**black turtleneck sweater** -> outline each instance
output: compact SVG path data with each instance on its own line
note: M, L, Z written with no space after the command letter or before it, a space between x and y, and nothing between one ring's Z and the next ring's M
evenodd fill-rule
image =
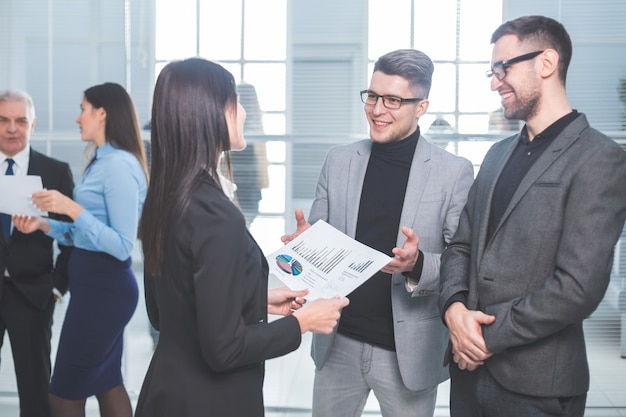
M404 202L410 169L420 132L419 127L414 133L401 141L388 143L372 143L372 149L362 188L355 240L391 256L396 244L401 214ZM342 334L357 340L379 346L391 350L395 350L391 297L391 275L380 271L349 295L350 303L342 312L338 330Z

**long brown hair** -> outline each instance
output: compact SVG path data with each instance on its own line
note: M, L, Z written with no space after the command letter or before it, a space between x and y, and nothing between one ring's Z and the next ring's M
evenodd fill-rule
M88 102L95 108L103 108L106 112L105 135L106 142L110 143L117 148L127 151L134 155L140 163L148 180L148 173L144 145L141 136L136 112L131 98L124 88L120 85L115 83L108 82L91 87L84 91L84 98ZM93 162L93 158L88 165L88 166Z

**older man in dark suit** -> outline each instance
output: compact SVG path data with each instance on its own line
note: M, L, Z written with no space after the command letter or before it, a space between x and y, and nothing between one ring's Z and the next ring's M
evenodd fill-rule
M12 349L20 401L21 416L49 417L48 392L50 373L50 346L52 318L56 297L60 297L67 288L66 265L70 249L59 245L60 252L54 263L53 239L40 232L25 235L13 228L9 216L2 214L2 234L0 242L0 268L3 272L3 277L0 281L0 347L3 342L5 331L9 336ZM68 164L53 159L31 149L29 143L35 124L35 111L31 96L21 91L9 90L0 93L0 172L5 175L41 175L44 188L55 189L71 197L73 189L72 173Z
M527 16L505 23L493 33L492 69L486 74L492 78L491 88L500 94L505 117L527 122L520 133L495 144L486 156L471 190L455 236L442 256L440 306L451 337L451 416L583 416L589 384L589 376L582 322L596 309L608 286L614 246L621 232L626 215L626 154L614 141L590 127L585 115L570 109L565 88L566 75L572 52L571 40L564 27L553 19L540 16Z

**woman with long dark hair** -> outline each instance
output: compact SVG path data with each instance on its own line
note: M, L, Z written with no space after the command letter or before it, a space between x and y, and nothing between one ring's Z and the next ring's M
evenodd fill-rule
M70 299L62 329L50 389L51 409L55 417L85 416L86 398L95 395L99 402L101 416L129 417L133 414L130 401L122 380L121 367L124 328L134 313L138 300L138 286L131 268L131 254L137 238L138 223L147 190L147 172L144 149L132 100L122 86L112 83L105 83L85 90L78 119L82 140L89 142L88 148L96 148L80 182L75 187L73 200L54 190L41 191L33 194L33 203L43 211L67 215L72 219L72 223L39 217L14 216L14 223L19 230L25 233L41 230L61 243L74 246L68 265Z
M168 63L159 75L154 92L152 116L152 153L151 180L140 226L144 254L146 302L150 319L161 334L141 392L136 411L136 417L184 416L254 417L264 415L263 394L264 361L294 351L301 343L301 333L310 331L330 333L336 324L342 307L348 304L347 298L319 299L302 305L306 291L291 291L284 287L268 291L268 265L262 252L247 230L243 215L232 202L233 193L228 179L229 169L228 150L244 149L243 126L246 114L237 97L236 85L231 74L218 64L198 58ZM268 312L286 316L268 323ZM219 169L220 161L225 163L224 169Z

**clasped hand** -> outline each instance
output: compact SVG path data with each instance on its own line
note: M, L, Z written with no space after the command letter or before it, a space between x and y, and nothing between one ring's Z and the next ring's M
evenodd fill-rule
M449 329L452 346L453 361L458 364L460 369L472 371L485 363L483 362L494 354L488 350L482 332L482 325L487 325L495 322L495 316L488 315L480 311L468 310L462 302L455 302L449 306L445 313L445 320Z

